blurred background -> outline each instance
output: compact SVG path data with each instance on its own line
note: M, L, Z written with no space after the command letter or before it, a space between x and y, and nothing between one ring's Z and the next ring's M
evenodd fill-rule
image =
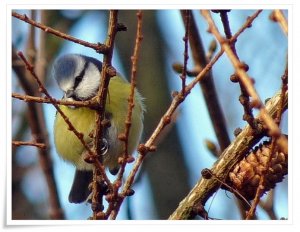
M149 154L144 162L134 185L135 194L124 202L117 219L167 219L199 179L203 168L210 168L217 159L207 148L205 141L209 140L217 145L217 141L200 87L198 84L175 113L174 123L167 127L159 139L157 151ZM182 39L185 32L180 10L143 10L143 38L138 63L137 84L147 109L144 122L145 127L141 142L145 142L150 136L172 100L171 93L181 89L180 75L171 68L174 63L183 63L184 43ZM240 59L249 65L249 75L255 79L255 87L262 100L272 97L281 87L281 78L285 68L288 45L288 40L277 23L270 20L271 10L264 10L254 22L238 39L236 47ZM40 167L36 148L27 146L12 148L12 219L49 219L48 204L49 196L45 179ZM94 43L104 42L107 34L108 10L49 10L32 12L28 10L14 10L21 14L26 14L29 18L33 17L49 26L83 40ZM234 130L238 127L243 128L247 123L242 120L243 109L239 101L240 87L229 80L234 70L229 60L224 54L213 67L212 72L220 104L223 111L230 140L234 139ZM74 173L74 167L60 159L56 153L53 142L52 129L56 111L52 105L42 104L50 143L50 149L59 196L66 219L87 219L92 213L89 205L68 203L68 196ZM45 69L43 80L50 94L58 100L63 95L51 77L51 66L54 58L67 53L78 53L94 57L100 60L103 58L93 50L40 31L33 28L36 50L42 49L46 60L38 60ZM131 58L135 41L137 19L135 10L119 10L119 22L127 26L127 31L117 33L112 65L126 78L130 77L131 67ZM219 190L207 203L205 207L210 217L222 219L242 219L232 194L223 190ZM12 140L30 141L32 138L26 115L27 105L21 101L12 98ZM26 51L30 31L32 27L16 18L12 18L12 46L14 51ZM273 192L274 196L274 211L278 219L288 217L288 177L286 176L283 182L279 183ZM253 14L255 10L233 10L228 14L232 33L236 33L249 16ZM206 53L214 37L207 32L207 24L198 10L192 10ZM12 68L12 92L24 94L17 77L18 73ZM288 115L286 110L281 125L283 133L288 134ZM224 33L219 14L212 14L220 32ZM259 207L257 214L259 219L269 219L267 213ZM194 64L190 50L189 53L188 68L193 70ZM45 41L46 47L40 47L41 37ZM288 12L284 11L285 17L288 18ZM127 173L132 168L128 164ZM187 83L191 81L189 76Z

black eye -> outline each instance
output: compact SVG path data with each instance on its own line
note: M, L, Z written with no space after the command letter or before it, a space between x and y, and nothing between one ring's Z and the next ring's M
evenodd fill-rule
M73 89L75 90L76 88L82 80L85 74L86 69L87 69L89 64L87 61L84 65L83 69L82 70L79 74L79 75L75 77L74 85Z
M76 89L76 88L79 84L81 81L83 77L83 76L80 75L75 77L74 87L72 88Z

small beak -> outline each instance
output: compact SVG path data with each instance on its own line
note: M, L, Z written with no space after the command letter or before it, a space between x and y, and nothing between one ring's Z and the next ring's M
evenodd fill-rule
M72 89L68 90L66 93L65 91L65 96L63 97L68 98L72 98L74 95L74 91L75 90Z

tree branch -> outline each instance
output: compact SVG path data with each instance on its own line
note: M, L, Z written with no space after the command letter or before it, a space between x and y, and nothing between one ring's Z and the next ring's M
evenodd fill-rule
M235 139L223 152L218 160L211 169L211 171L218 179L214 178L208 179L201 178L198 182L190 192L180 203L177 209L170 215L169 219L175 220L182 219L189 219L195 215L193 211L193 207L198 204L205 205L205 203L209 198L220 186L219 180L224 182L229 172L235 164L241 160L244 156L265 134L257 134L248 124ZM266 110L271 117L276 117L277 113L281 100L281 92L279 92L267 102L266 106ZM288 92L286 92L284 106L284 110L286 110L288 105ZM262 117L262 113L261 112L257 118L260 121Z
M133 182L135 178L136 174L140 167L144 159L148 152L152 152L156 150L156 146L154 144L158 137L166 126L171 123L172 116L177 108L185 99L189 95L191 91L195 86L198 83L204 79L213 66L223 54L225 52L221 49L215 56L201 71L192 81L192 82L185 87L184 96L183 91L174 93L172 102L168 109L162 117L160 121L145 144L140 144L138 150L139 154L135 163L124 185L124 189L129 189ZM254 16L249 17L245 23L233 37L230 41L235 41L238 37L254 20L257 16L257 14L252 15Z
M271 143L269 156L267 157L266 164L266 168L262 173L259 184L257 189L256 194L250 209L247 214L246 219L252 219L255 213L257 205L259 204L260 198L263 192L264 192L264 188L266 180L266 174L269 169L271 164L272 154L274 154L278 150L276 146L278 142L277 143L278 138L274 136ZM285 71L281 79L282 79L282 84L278 109L274 119L278 126L280 125L282 114L284 110L284 105L287 100L285 99L286 95L286 93L288 90L287 84L288 80L288 65L286 65Z
M42 143L38 143L34 141L29 142L19 141L12 141L12 145L17 146L34 146L41 149L45 149L46 148L46 144Z
M46 181L49 191L49 209L50 218L55 219L64 219L64 213L59 200L56 182L54 176L53 166L52 161L49 150L49 143L48 134L46 130L44 114L41 105L34 103L27 103L28 109L28 120L31 131L32 137L36 144L44 144L46 148L38 150L39 156L39 162L42 170L45 176ZM14 49L13 48L12 56L13 60L13 68L16 72L22 87L26 94L31 94L37 96L41 96L36 85L32 85L31 79L25 69L24 65L17 66L15 62L19 59ZM30 54L31 60L33 61L35 57L35 39L33 29L29 35L28 41L27 50Z
M29 16L25 15L21 15L15 12L12 12L12 16L21 20L35 27L39 28L44 31L48 33L50 33L59 37L63 39L68 40L73 42L93 49L98 53L106 54L108 50L108 47L102 44L98 43L90 43L76 38L59 31L45 25L41 23L39 23L27 17Z
M16 93L12 93L12 97L17 99L22 100L26 102L32 102L41 103L52 104L54 103L60 105L72 106L83 107L88 107L92 109L95 109L98 105L93 99L85 101L72 101L62 100L58 100L54 98L50 99L46 97L38 97L27 95L23 95Z
M109 14L109 20L108 33L105 45L108 49L103 57L102 70L99 74L100 84L98 92L95 98L100 107L95 111L97 112L96 119L96 126L94 134L94 145L96 151L94 155L90 157L96 162L100 161L98 167L100 164L102 168L98 170L95 168L93 177L92 200L92 205L98 205L98 195L99 191L98 186L99 178L105 181L111 193L114 194L114 187L108 178L105 172L102 159L101 152L101 144L105 127L107 127L109 123L105 123L105 106L110 78L116 75L116 71L112 68L111 64L114 46L115 37L118 30L118 20L117 18L118 14L118 10L111 10ZM93 210L93 220L107 218L107 215L103 214L102 210ZM109 204L110 206L114 203L111 200Z
M286 19L284 15L283 14L282 10L277 9L277 10L272 11L271 16L270 14L270 19L274 21L274 22L278 22L279 24L282 29L282 31L286 34L284 35L288 35L288 24Z
M199 82L207 107L212 123L221 150L224 150L230 143L229 135L228 135L226 127L225 119L221 108L219 102L213 79L212 71L209 71L203 79ZM192 12L190 12L190 19L189 28L190 26L189 40L194 61L196 67L202 68L206 66L208 62L207 61L201 37L196 25L195 19L194 18ZM184 18L184 11L181 11L182 18Z
M240 81L242 82L243 86L249 95L252 99L251 105L255 108L259 109L261 113L261 118L268 130L268 134L272 137L272 136L281 137L282 143L278 144L282 150L287 151L288 143L286 137L282 136L279 128L272 118L268 114L254 87L252 82L245 70L243 65L235 55L230 46L230 44L227 40L222 37L217 28L208 10L201 10L202 14L206 20L209 26L209 30L216 38L219 42L225 52L232 63L238 76Z
M142 23L143 15L141 10L139 10L136 15L137 15L137 29L134 50L133 54L131 58L132 63L131 76L131 85L130 94L128 98L128 107L127 116L125 122L125 132L119 136L119 140L124 141L124 151L123 155L120 169L117 179L114 183L121 182L124 174L126 164L134 161L133 157L129 157L128 150L128 142L130 129L131 127L132 113L134 106L134 95L135 91L136 83L137 63L140 49L141 42L143 38L142 31ZM122 192L118 196L117 203L114 209L111 214L110 219L115 219L118 213L122 203L126 196L130 196L135 192L127 188L123 188ZM121 185L117 185L116 191L117 193L120 186Z

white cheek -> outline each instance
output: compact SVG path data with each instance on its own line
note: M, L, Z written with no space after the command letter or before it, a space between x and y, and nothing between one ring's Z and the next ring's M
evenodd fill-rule
M87 72L84 78L81 83L80 83L76 89L76 95L80 97L81 98L88 98L93 97L96 93L99 87L100 79L100 74L98 70L89 70L91 71Z

